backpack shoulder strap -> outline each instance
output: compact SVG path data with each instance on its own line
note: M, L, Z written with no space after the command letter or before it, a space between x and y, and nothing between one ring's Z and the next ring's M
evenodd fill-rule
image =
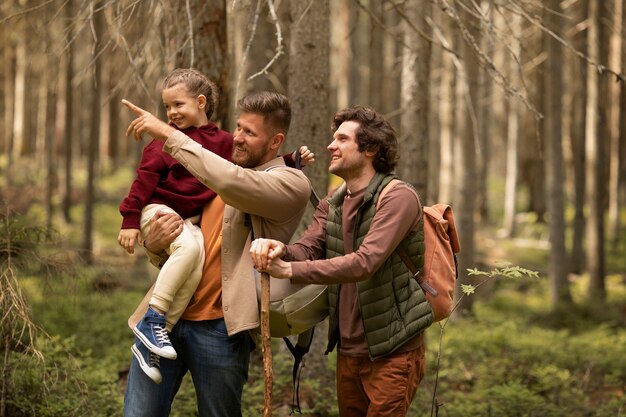
M283 340L294 358L294 364L292 370L292 410L291 415L294 411L302 415L299 398L299 391L301 371L304 366L304 357L309 351L313 338L315 326L298 335L297 341L295 346L288 337L284 337Z
M402 260L410 272L411 272L418 283L422 288L424 292L427 292L434 296L438 294L437 290L431 286L423 279L423 275L419 269L414 264L408 255L404 250L400 244L395 248L395 252ZM380 193L376 205L377 210L381 201L388 191L389 191L398 184L404 182L398 179L392 179L383 189Z
M382 189L379 195L378 199L376 203L376 209L377 211L381 201L387 193L389 191L395 187L398 184L404 182L399 179L395 178L394 178Z
M294 358L294 364L292 370L292 382L293 386L292 399L292 410L290 414L297 412L302 414L299 398L299 389L301 372L304 365L304 356L309 352L315 329L315 325L309 329L298 335L295 346L288 337L284 337L283 340ZM318 206L320 199L309 179L309 185L311 190L310 201L314 208ZM302 171L301 159L301 155L298 148L295 159L295 168Z

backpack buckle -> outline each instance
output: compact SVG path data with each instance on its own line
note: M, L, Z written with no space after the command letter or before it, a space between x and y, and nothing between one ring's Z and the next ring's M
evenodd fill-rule
M435 297L438 295L438 291L432 286L427 282L425 281L424 280L420 270L418 270L414 275L414 277L422 289L423 291L428 293L432 296Z

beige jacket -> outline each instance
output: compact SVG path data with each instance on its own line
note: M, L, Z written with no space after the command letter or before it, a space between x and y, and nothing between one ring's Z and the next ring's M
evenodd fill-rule
M203 183L216 192L226 204L222 227L222 304L226 326L230 335L259 327L259 314L255 278L255 273L249 251L251 240L250 226L245 224L245 213L249 213L255 236L275 239L288 243L299 223L308 202L311 190L307 177L299 170L285 166L283 158L279 157L254 169L246 169L238 166L205 149L200 145L179 131L175 131L168 138L162 150L175 158L191 173ZM152 258L153 263L159 264Z

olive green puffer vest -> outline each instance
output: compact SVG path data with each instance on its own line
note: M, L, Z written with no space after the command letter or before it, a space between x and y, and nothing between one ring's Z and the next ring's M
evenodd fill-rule
M386 356L430 325L433 319L432 310L422 290L395 251L369 279L357 283L358 300L371 359ZM355 222L355 241L353 247L356 252L367 234L376 210L376 205L380 192L396 176L389 174L376 174L366 189L363 203L358 210ZM342 206L346 191L345 184L333 194L329 201L330 205L326 226L326 259L344 255L342 227ZM401 243L417 268L422 268L424 261L424 248L423 219L418 225ZM337 306L339 285L330 285L328 288L330 320L328 352L332 350L336 344L338 335L338 311Z

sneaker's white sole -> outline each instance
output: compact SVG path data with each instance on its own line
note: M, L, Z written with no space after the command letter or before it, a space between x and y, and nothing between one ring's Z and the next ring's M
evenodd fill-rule
M137 347L134 344L130 347L133 354L138 361L142 370L151 380L157 384L160 384L162 380L162 376L159 370L155 367L151 367L146 363L144 358L139 351Z
M136 326L132 329L135 334L148 349L152 352L164 358L174 360L177 358L177 353L172 347L172 350L165 350L151 343L142 332L140 332Z

